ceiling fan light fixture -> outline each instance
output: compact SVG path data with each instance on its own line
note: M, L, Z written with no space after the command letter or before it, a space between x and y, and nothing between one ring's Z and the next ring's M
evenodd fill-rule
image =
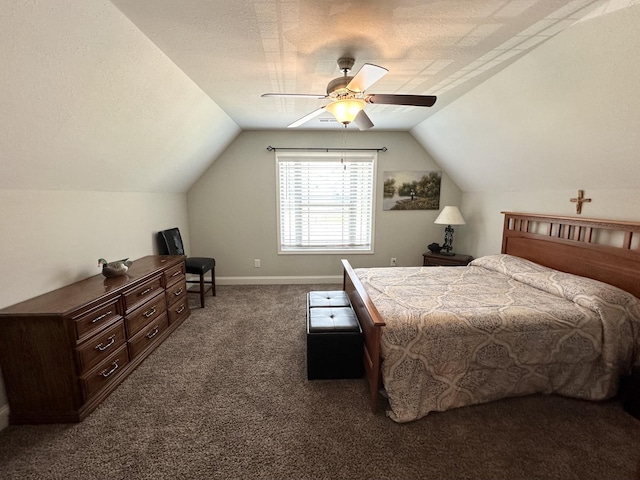
M354 121L359 112L364 109L366 103L363 99L357 98L350 98L346 99L340 99L334 101L324 108L333 114L337 121L346 125Z
M368 88L389 72L386 68L371 64L365 63L352 78L348 74L356 61L352 58L343 57L338 60L338 66L344 75L329 82L327 86L326 94L303 94L267 93L261 96L266 97L296 97L326 99L330 99L331 103L316 110L289 125L288 128L294 128L299 126L321 114L325 111L331 112L337 121L346 126L353 121L361 131L374 127L373 123L364 110L366 104L401 105L409 106L430 107L436 102L436 96L430 95L390 94L377 94L365 93Z

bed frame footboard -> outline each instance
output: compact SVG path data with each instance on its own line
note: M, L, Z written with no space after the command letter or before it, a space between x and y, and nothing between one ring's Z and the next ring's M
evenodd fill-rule
M371 408L374 414L377 410L378 393L382 387L382 379L380 367L381 360L380 355L381 330L385 323L353 270L347 259L341 259L344 271L343 276L343 288L350 300L362 328L364 339L364 350L363 361L369 389Z

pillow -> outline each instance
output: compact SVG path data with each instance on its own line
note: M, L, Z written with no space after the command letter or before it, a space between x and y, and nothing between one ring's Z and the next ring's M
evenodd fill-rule
M551 269L522 258L504 254L499 254L480 257L472 261L469 265L482 267L494 271L502 273L506 275L512 276L517 273L538 273L555 271Z
M522 258L504 254L481 257L472 261L469 265L482 267L494 271L502 273L523 283L555 295L572 301L592 310L596 311L603 302L610 305L629 306L635 305L640 301L630 293L608 284L592 279L559 271L543 266Z
M596 312L605 305L612 306L630 307L640 302L635 296L619 288L603 282L592 279L558 271L554 271L545 278L538 278L540 288L549 291L559 291L561 296ZM520 279L519 276L513 277L518 280L527 283L537 277L535 275Z

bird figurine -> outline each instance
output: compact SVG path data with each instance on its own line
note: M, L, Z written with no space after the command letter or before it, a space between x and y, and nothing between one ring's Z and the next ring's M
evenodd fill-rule
M105 259L101 258L98 261L98 267L102 267L102 273L105 277L110 278L125 275L128 270L128 267L132 265L133 262L129 261L128 258L123 259L118 261L108 262Z

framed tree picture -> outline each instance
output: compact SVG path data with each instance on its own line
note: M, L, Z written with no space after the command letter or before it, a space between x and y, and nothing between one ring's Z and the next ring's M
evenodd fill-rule
M441 172L437 171L390 171L384 173L384 179L383 210L439 210L439 206L441 181Z

